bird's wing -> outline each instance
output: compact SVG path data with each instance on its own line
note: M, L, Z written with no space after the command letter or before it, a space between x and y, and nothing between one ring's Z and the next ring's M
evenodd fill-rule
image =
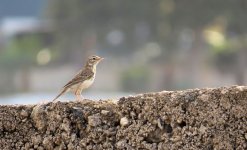
M68 88L76 84L84 81L89 79L93 77L94 75L93 71L89 70L90 69L86 69L84 70L83 70L76 74L76 76L64 86L64 88Z

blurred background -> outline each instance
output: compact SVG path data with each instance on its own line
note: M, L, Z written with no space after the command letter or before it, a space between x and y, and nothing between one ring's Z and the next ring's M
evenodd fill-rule
M190 88L215 87L233 85L245 85L247 81L247 26L247 1L243 0L192 0L188 1L170 0L106 0L102 1L96 0L21 0L1 0L0 5L0 104L26 104L35 103L46 100L52 100L58 93L63 85L72 78L83 65L89 55L95 54L107 58L98 65L96 80L92 87L83 93L85 98L100 99L115 98L137 93L167 90L180 90ZM66 94L62 99L74 99L74 95Z

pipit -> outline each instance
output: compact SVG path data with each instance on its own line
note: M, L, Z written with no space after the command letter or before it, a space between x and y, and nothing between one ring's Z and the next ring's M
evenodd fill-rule
M99 62L105 58L98 57L100 56L93 56L89 57L86 64L83 69L78 72L73 79L66 84L62 89L60 93L56 97L53 101L54 101L60 97L60 96L69 91L73 92L76 96L77 101L78 100L82 100L81 95L82 90L83 90L91 86L94 81L96 73L96 67Z

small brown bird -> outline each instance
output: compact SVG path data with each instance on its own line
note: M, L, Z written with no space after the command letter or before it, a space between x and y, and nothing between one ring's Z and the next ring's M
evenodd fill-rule
M65 85L60 93L53 101L54 101L58 98L65 93L69 91L71 91L76 95L76 99L79 100L81 100L81 94L82 90L83 90L89 87L94 81L96 73L96 67L99 62L105 58L98 57L100 56L93 56L89 57L86 64L83 69L79 71L71 81L70 81Z

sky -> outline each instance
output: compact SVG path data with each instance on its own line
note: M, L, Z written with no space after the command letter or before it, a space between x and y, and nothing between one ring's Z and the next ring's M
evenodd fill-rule
M16 17L39 17L44 6L45 6L46 0L1 0L0 5L0 20L5 19L3 18Z

